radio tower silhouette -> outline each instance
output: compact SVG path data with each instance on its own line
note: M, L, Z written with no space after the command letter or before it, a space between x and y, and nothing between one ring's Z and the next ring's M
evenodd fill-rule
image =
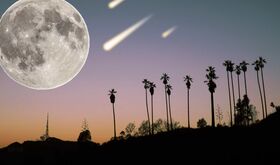
M46 131L44 135L40 137L42 141L44 141L48 139L49 137L49 114L47 114L47 118L46 127Z
M46 132L45 135L47 139L49 136L49 114L47 114L47 119L46 128Z

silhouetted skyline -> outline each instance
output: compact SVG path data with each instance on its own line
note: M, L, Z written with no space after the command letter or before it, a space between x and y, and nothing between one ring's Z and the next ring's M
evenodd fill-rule
M115 106L117 126L117 135L130 122L134 122L138 125L147 118L144 93L142 81L146 78L155 83L157 87L154 92L154 122L159 118L166 119L164 87L160 78L163 72L170 76L170 84L172 84L172 118L187 127L186 87L183 77L187 74L191 75L193 79L191 90L190 105L191 127L196 127L197 119L204 118L211 124L210 96L207 85L204 84L205 76L205 69L209 66L214 66L218 77L215 95L215 109L217 104L222 108L225 123L229 124L229 110L226 71L222 64L226 59L238 64L244 60L250 64L246 73L250 103L256 106L259 119L262 114L255 69L251 64L261 55L268 61L263 70L266 86L267 103L274 102L279 105L280 97L278 89L280 82L279 72L280 32L279 10L280 0L238 0L232 1L214 0L210 1L170 0L156 0L126 1L111 11L107 6L110 1L90 0L67 0L78 9L85 19L90 32L91 40L90 54L85 66L75 79L66 85L57 89L48 91L36 91L20 86L7 77L3 70L0 71L1 86L0 91L0 148L16 141L21 142L28 139L38 140L45 129L45 120L47 111L51 116L49 121L50 135L67 140L76 140L80 130L80 121L86 117L90 127L92 139L97 142L103 142L109 140L113 135L112 106L108 99L108 90L113 88L118 91ZM102 47L104 43L137 21L150 14L154 15L148 22L122 43L109 52L105 52ZM0 5L0 15L17 0L4 0ZM178 27L176 31L166 39L162 39L161 34L172 26ZM240 76L242 97L244 93L243 77ZM268 105L268 112L273 111ZM236 76L234 72L234 80L236 85Z

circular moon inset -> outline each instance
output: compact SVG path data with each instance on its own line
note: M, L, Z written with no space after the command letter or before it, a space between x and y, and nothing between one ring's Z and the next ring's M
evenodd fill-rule
M15 3L5 12L0 21L0 64L8 76L20 84L29 88L41 90L53 89L64 85L70 81L80 72L86 61L89 52L90 42L89 33L85 21L78 11L70 4L64 0L20 0Z

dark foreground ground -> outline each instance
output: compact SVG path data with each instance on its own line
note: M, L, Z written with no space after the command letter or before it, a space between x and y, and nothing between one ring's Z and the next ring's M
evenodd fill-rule
M144 164L158 163L185 164L199 164L203 163L214 164L280 164L280 130L280 111L271 115L266 119L255 125L248 128L219 128L189 129L180 129L172 132L159 134L152 136L133 138L125 140L111 141L101 145L92 142L82 143L72 142L51 138L46 141L27 141L22 144L14 143L5 148L0 149L0 165L27 164L27 165L34 164L38 165L57 164L71 164L75 165L86 164L107 164L111 163L118 164Z

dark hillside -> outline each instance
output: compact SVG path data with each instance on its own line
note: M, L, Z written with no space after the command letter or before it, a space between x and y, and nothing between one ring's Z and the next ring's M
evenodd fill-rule
M245 163L280 164L279 151L279 139L280 114L278 112L269 116L264 120L253 126L249 127L235 127L229 128L225 127L217 128L189 129L184 128L167 133L161 133L153 136L139 137L132 137L126 140L110 141L101 145L90 142L83 143L64 141L55 138L51 138L44 142L39 141L35 142L31 141L24 142L24 144L14 143L0 150L0 158L4 165L7 164L78 164L85 162L92 164L96 162L110 163L112 161L119 163L125 163L129 162L134 163L184 162L209 163L229 163L240 164Z

